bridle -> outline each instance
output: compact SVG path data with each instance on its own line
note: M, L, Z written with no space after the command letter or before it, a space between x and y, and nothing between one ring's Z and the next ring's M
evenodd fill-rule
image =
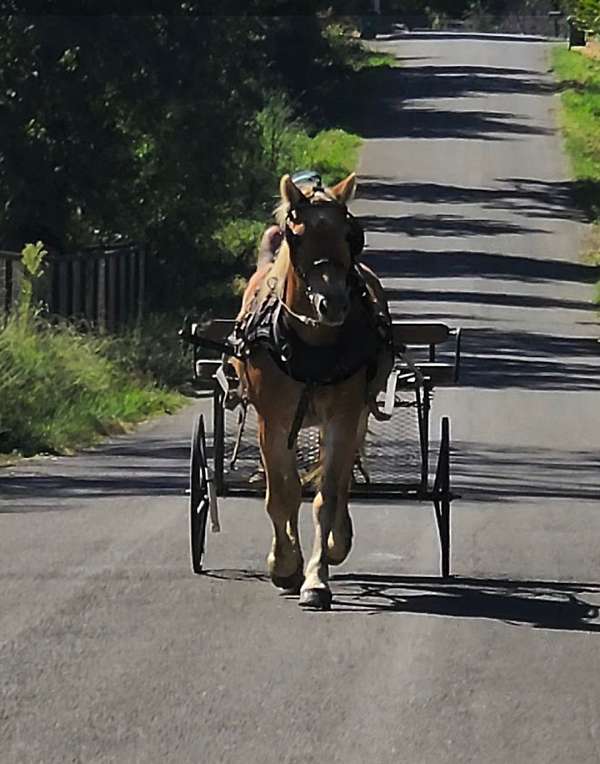
M351 257L353 264L357 262L365 246L364 230L357 218L348 210L347 206L330 195L322 184L321 176L314 174L310 177L314 180L311 197L303 196L302 200L287 211L284 235L292 254L300 239L300 235L295 234L290 224L295 225L301 222L297 214L300 209L312 206L318 206L332 203L342 210L349 225L350 230L347 237ZM296 263L291 262L301 279L304 273ZM325 199L317 198L317 193Z
M311 197L303 196L302 200L291 207L286 214L284 236L289 248L291 265L302 284L306 297L314 308L314 295L309 278L309 274L301 265L295 256L302 235L294 232L293 227L301 224L299 211L307 208L334 204L342 210L350 229L347 238L350 251L351 263L348 273L348 280L357 274L357 263L364 246L364 231L358 219L348 210L347 206L331 196L323 186L319 175L313 174L310 178L314 180ZM317 320L293 311L281 300L282 307L291 316L305 325L316 327L321 323ZM331 262L329 258L322 258L312 263L313 267L326 265Z

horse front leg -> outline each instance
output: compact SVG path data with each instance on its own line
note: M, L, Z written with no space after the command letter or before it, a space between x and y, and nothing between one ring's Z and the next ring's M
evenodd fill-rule
M313 517L315 532L313 551L307 566L305 581L301 590L300 605L307 608L326 610L330 608L331 594L328 583L329 577L329 564L340 564L347 556L352 546L352 525L348 509L348 498L353 465L356 454L358 420L352 416L345 419L339 418L330 422L324 430L323 469L321 488L317 494L313 503Z
M266 508L273 525L273 538L271 550L267 559L268 570L273 584L281 589L298 592L303 581L303 561L298 530L298 514L301 501L301 484L297 470L295 449L287 449L287 430L283 427L270 426L262 419L259 424L260 444L267 485L266 494Z

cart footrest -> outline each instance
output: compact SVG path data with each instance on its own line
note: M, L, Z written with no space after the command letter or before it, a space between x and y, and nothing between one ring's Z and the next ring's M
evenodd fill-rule
M206 359L197 359L195 363L195 379L205 381L214 384L214 376L221 365L221 361L218 359Z

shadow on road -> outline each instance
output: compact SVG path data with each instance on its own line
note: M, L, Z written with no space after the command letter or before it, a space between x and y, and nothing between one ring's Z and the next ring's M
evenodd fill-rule
M460 304L505 306L521 308L554 309L584 311L594 314L597 310L596 306L586 301L564 299L556 297L516 294L490 293L461 291L400 288L399 289L387 288L386 293L389 301L398 303L419 301L424 303L431 302L456 303Z
M372 615L383 613L407 613L460 618L488 619L518 626L529 626L540 629L600 633L600 623L596 622L600 614L599 606L583 598L600 598L600 583L457 577L442 579L437 577L363 573L337 573L330 580L334 597L332 614L351 613ZM214 569L202 573L209 579L227 582L254 582L271 585L264 571L240 569Z
M49 462L40 460L31 471L21 468L12 473L8 470L0 473L0 514L20 514L55 511L62 511L69 508L63 501L135 496L180 496L184 499L189 480L189 441L181 439L175 440L168 438L144 439L136 442L135 438L128 438L123 442L114 442L80 454L77 458L63 457ZM74 503L72 507L81 507L80 503Z
M487 43L502 42L527 43L549 43L549 38L535 35L497 34L489 34L473 32L448 32L426 31L415 31L408 33L404 33L404 37L413 40L456 40L458 39L466 41L470 40L483 41Z
M526 123L527 118L506 112L476 111L457 111L423 107L413 107L402 105L397 101L390 101L388 105L382 104L380 108L382 115L377 123L371 121L360 126L360 131L365 138L374 139L379 138L462 139L493 140L498 141L521 135L551 135L555 131Z
M484 443L455 441L452 447L452 457L453 487L463 499L472 502L512 502L516 499L571 499L575 510L578 501L598 501L600 497L600 453L596 451L576 450L562 450L558 447L541 448L509 446L494 447Z
M408 66L404 65L400 68L386 70L387 84L393 87L397 82L397 78L402 78L405 97L412 100L438 98L445 99L468 96L494 94L538 95L553 94L559 89L558 84L548 78L540 77L539 73L528 69L466 65L424 65Z
M367 200L433 204L475 204L486 209L514 211L530 218L577 220L585 220L585 216L579 208L579 196L593 197L598 196L600 192L589 184L583 186L581 181L545 181L528 178L497 178L495 182L503 185L490 188L456 186L429 182L419 183L400 182L396 183L385 182L363 177L360 181L357 198Z
M530 283L554 282L559 281L586 284L595 283L600 275L600 267L557 260L541 260L521 255L503 254L466 250L447 250L437 251L414 249L389 250L367 249L364 259L377 273L382 278L413 278L421 280L429 279L474 277L478 278L511 280Z
M461 380L463 385L493 389L499 389L511 387L535 390L550 390L573 391L598 390L600 386L600 363L598 342L592 337L577 338L521 331L498 331L482 328L465 331L461 368Z
M363 215L359 219L367 231L381 233L404 234L410 237L423 237L440 236L444 237L487 236L495 236L501 234L517 234L546 233L544 229L532 228L504 221L468 218L462 216L445 214L429 215L416 214L398 217L371 216Z
M360 133L367 138L453 138L487 140L505 140L524 135L552 135L554 130L530 123L527 117L511 111L494 111L483 109L453 109L447 102L457 98L486 98L493 95L531 96L546 95L557 92L558 86L550 79L526 69L479 66L453 66L417 64L374 71L365 71L359 87L366 95L366 108L357 113L346 115L347 127ZM442 99L444 107L430 103Z
M463 618L487 619L537 628L568 631L600 632L600 623L593 622L599 616L599 608L581 598L582 594L600 595L600 584L590 583L465 578L459 577L443 580L438 578L353 573L333 575L332 582L334 597L333 612L394 613L408 613Z

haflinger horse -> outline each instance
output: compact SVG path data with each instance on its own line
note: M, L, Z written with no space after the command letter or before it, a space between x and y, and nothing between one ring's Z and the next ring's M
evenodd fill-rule
M330 608L329 566L342 564L351 550L353 531L348 502L354 465L364 438L369 410L376 414L376 396L383 388L393 364L390 316L382 285L372 271L357 261L364 242L362 228L346 208L355 191L356 179L354 173L330 189L317 185L296 185L287 174L280 182L281 203L275 213L284 237L276 257L260 251L257 270L247 285L233 338L238 350L232 361L239 375L245 399L255 407L258 416L259 442L266 479L266 508L273 525L273 540L267 566L274 586L300 594L300 606L324 611ZM298 529L298 518L302 488L297 467L295 441L300 428L319 426L321 449L319 486L313 503L314 545L305 570Z

